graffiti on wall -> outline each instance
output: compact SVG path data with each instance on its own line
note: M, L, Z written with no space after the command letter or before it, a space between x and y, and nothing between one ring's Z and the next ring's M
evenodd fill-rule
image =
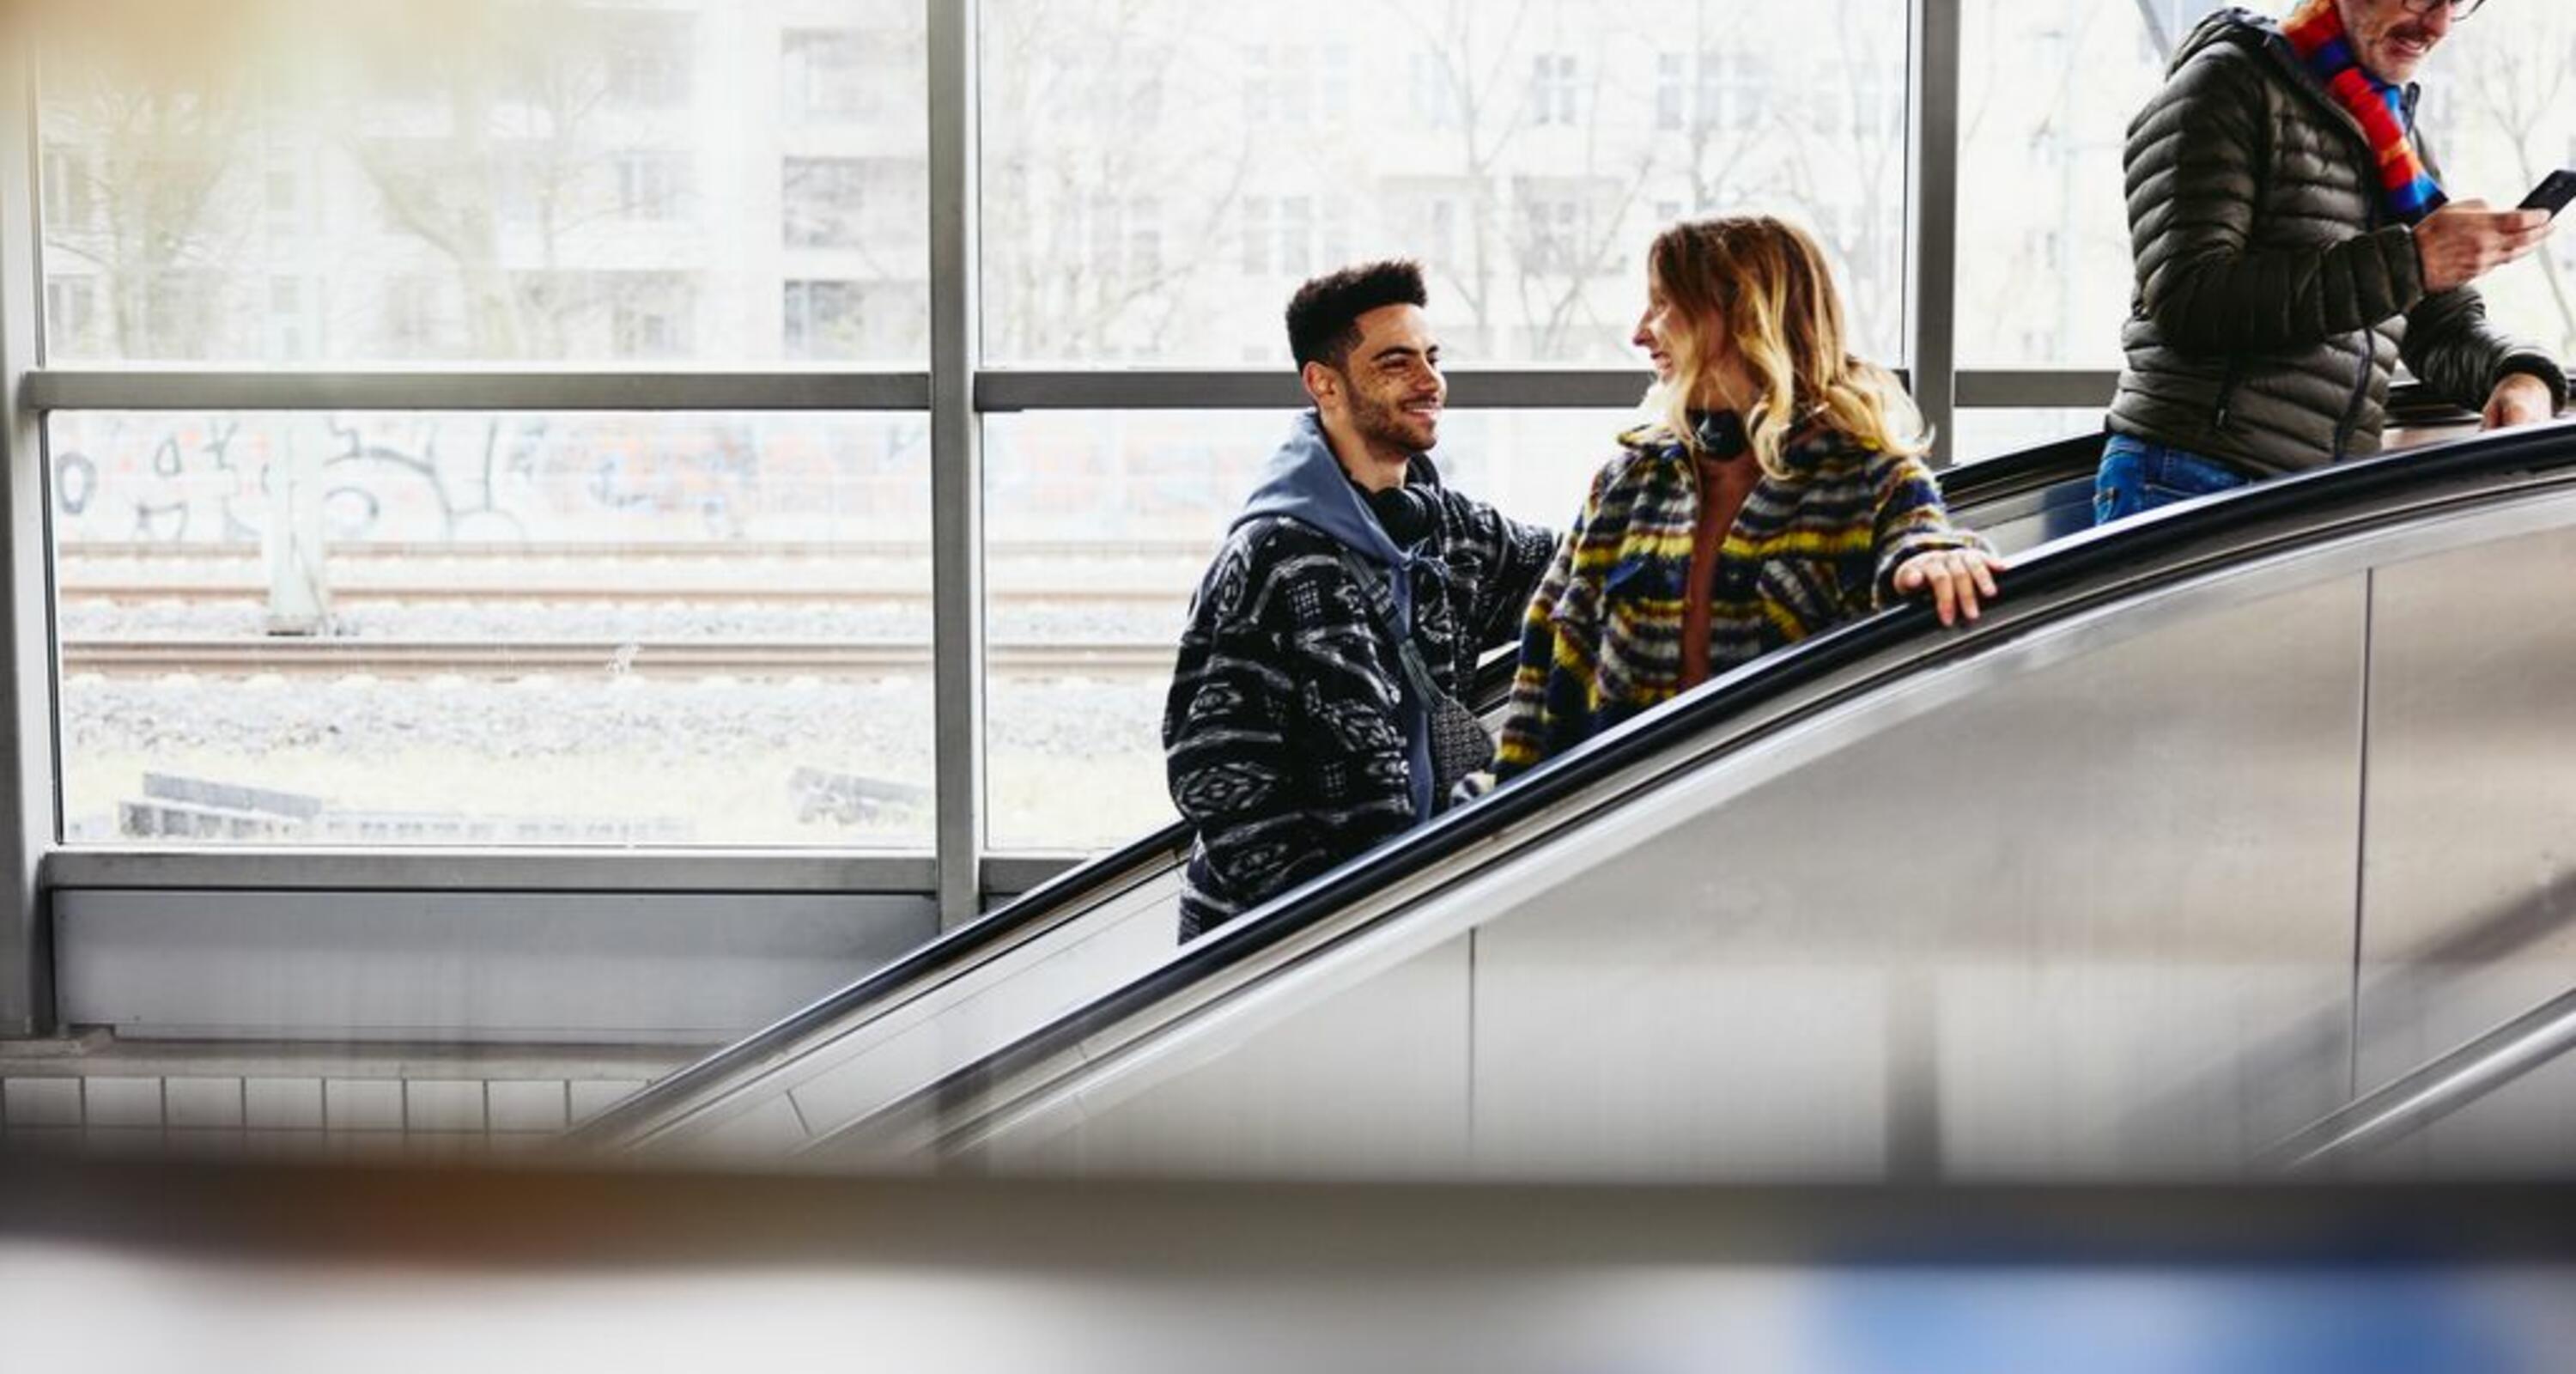
M918 418L826 415L664 416L621 414L179 416L153 413L85 413L56 416L49 431L54 532L61 543L255 544L281 515L289 483L318 482L326 536L333 542L456 544L781 541L921 538L928 524L927 432Z

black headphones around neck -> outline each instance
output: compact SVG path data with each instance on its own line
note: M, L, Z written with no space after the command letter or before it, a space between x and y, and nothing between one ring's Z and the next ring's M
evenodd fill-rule
M1383 490L1363 492L1373 514L1390 538L1400 546L1408 546L1427 537L1433 532L1435 523L1431 497L1421 488L1400 484Z

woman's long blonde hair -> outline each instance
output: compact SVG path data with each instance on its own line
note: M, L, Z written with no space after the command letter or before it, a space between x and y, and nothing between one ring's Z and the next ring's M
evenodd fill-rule
M1784 454L1789 439L1818 423L1872 449L1895 454L1920 455L1929 445L1919 413L1891 372L1848 354L1842 306L1821 250L1806 232L1776 217L1751 215L1682 222L1660 233L1648 252L1650 279L1683 325L1667 338L1673 379L1650 388L1644 402L1652 423L1695 453L1701 448L1690 416L1699 382L1723 347L1739 359L1757 394L1745 400L1743 418L1752 450L1765 472L1787 477Z

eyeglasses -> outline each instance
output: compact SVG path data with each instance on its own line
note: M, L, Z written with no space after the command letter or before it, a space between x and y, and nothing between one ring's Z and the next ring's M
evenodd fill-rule
M2438 7L2447 6L2450 19L2455 22L2467 19L2480 9L2485 0L2401 0L2402 7L2415 15L2427 15Z

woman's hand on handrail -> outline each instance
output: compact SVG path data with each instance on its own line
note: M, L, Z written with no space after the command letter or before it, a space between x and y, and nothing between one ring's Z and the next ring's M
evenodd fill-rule
M2009 566L2004 558L1980 549L1962 548L1924 552L1899 565L1890 582L1897 594L1909 596L1928 590L1941 623L1949 627L1962 618L1973 623L1980 616L1980 600L1993 601L1999 594L1994 574Z

